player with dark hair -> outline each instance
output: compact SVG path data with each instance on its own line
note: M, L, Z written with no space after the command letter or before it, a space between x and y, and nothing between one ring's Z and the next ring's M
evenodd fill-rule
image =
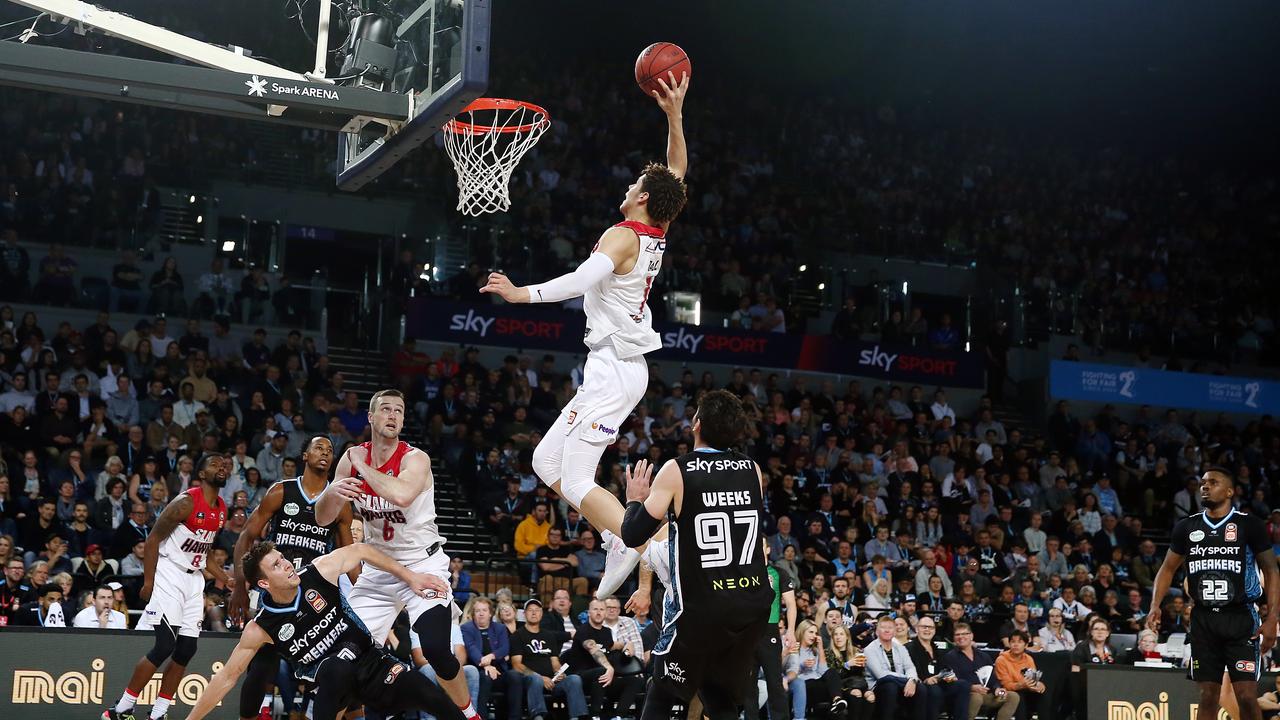
M763 478L759 466L747 456L725 448L736 444L747 426L739 398L721 389L704 394L693 420L694 451L666 463L649 486L653 468L643 460L627 472L627 505L620 535L629 548L645 545L666 519L669 533L670 589L665 602L662 634L653 651L653 680L642 711L643 720L669 718L674 704L687 704L697 692L710 719L721 720L738 717L738 705L761 637L767 630L774 593L769 581L759 528L763 514Z
M1235 478L1228 469L1212 465L1203 472L1200 489L1203 511L1179 521L1172 530L1169 551L1155 578L1147 627L1159 632L1163 601L1177 572L1186 561L1188 590L1194 602L1188 636L1191 651L1190 678L1199 684L1198 720L1217 718L1225 670L1244 720L1261 720L1262 716L1257 700L1257 682L1261 675L1263 658L1275 644L1280 606L1280 577L1270 539L1263 520L1235 509L1232 503L1235 493ZM1255 604L1261 599L1265 583L1267 616L1260 621Z
M219 493L230 473L231 462L221 454L210 454L201 459L198 474L201 483L178 496L161 513L145 542L144 581L139 595L148 602L137 630L154 629L156 641L152 650L139 660L120 700L101 714L102 720L133 720L137 698L158 668L168 661L150 717L154 720L165 717L188 663L195 654L204 612L204 571L208 554L227 517L227 508ZM231 580L221 567L209 565L208 570L220 581L230 584Z
M271 542L257 542L239 562L249 586L265 591L262 604L255 618L247 625L224 667L214 676L187 719L199 720L215 709L263 646L270 643L294 667L296 676L313 683L317 690L312 712L316 720L334 720L348 708L364 705L386 714L424 710L444 720L463 717L459 709L438 686L386 652L371 636L344 598L337 585L339 576L365 565L398 578L413 593L426 597L449 597L449 583L433 574L413 572L367 543L356 543L319 557L299 570Z
M315 516L315 504L328 485L328 473L333 457L333 448L328 436L316 435L309 440L302 455L304 467L302 476L280 480L273 484L250 516L235 545L233 554L234 581L227 615L239 623L245 622L249 604L248 589L242 564L244 556L266 530L268 539L298 570L332 549L350 545L352 512L350 504L342 508L338 520L326 525L319 524ZM279 669L279 655L274 645L265 645L251 662L241 688L239 714L245 720L268 714L272 696L267 689L273 685Z
M652 92L668 121L667 164L649 164L638 180L629 187L620 208L625 220L604 232L588 257L575 271L538 285L516 286L502 273L491 273L480 292L494 294L511 303L556 303L582 296L587 328L584 341L589 349L582 384L535 449L532 462L536 474L602 532L602 544L607 553L605 570L596 594L601 600L612 595L630 575L641 556L617 540L624 510L615 496L595 483L596 468L606 447L617 440L619 430L649 388L649 369L643 355L663 347L660 336L653 330L649 293L662 264L667 230L686 202L685 176L688 163L681 112L689 81L687 73L678 78L668 72L670 82L659 80L662 90Z

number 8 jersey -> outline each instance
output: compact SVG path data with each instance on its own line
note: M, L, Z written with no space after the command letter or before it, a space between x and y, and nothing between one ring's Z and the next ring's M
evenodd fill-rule
M755 461L737 452L701 449L677 458L683 481L683 500L679 515L670 516L670 557L676 602L683 613L713 617L720 623L732 626L767 620L774 594L768 578L760 531L763 509L760 479Z
M1232 509L1226 516L1214 521L1204 511L1185 518L1176 524L1171 534L1170 549L1185 558L1190 593L1197 606L1216 608L1251 604L1263 595L1256 560L1257 554L1272 547L1264 523L1257 517Z

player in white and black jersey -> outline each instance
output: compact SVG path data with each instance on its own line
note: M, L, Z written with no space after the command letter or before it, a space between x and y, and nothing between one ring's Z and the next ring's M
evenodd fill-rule
M437 685L377 645L338 588L339 577L365 564L399 578L411 591L425 597L449 597L449 583L434 575L413 572L368 543L354 544L322 556L299 570L269 542L256 543L240 562L248 583L265 592L259 612L245 628L225 666L214 676L187 719L199 720L215 709L263 646L272 643L295 670L295 676L313 682L317 690L312 713L316 720L335 720L347 709L365 705L386 714L425 710L442 720L462 720L462 712Z
M251 515L235 546L233 554L234 580L228 613L234 622L244 623L248 609L248 587L243 574L242 560L253 544L265 535L298 570L331 550L352 544L352 511L349 505L341 511L336 521L327 525L320 525L315 516L315 503L328 485L334 449L327 436L319 435L309 440L302 455L304 470L300 477L280 480L271 486L261 502ZM263 647L250 665L241 689L239 716L245 720L261 717L264 708L269 708L273 695L267 691L273 685L278 671L279 656L273 644Z
M1257 683L1262 671L1262 658L1275 645L1280 607L1280 573L1267 531L1261 519L1234 509L1235 479L1228 469L1212 466L1202 473L1200 491L1204 511L1177 522L1171 534L1169 551L1154 581L1147 627L1159 633L1162 603L1178 570L1186 563L1188 591L1194 603L1188 637L1191 648L1190 678L1198 683L1200 696L1197 718L1203 720L1217 719L1224 672L1230 680L1243 720L1261 720L1262 716L1257 700ZM1261 600L1265 583L1267 616L1259 619L1256 603Z

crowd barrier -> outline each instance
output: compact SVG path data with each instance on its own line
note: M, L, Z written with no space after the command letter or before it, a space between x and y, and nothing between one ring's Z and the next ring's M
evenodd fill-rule
M66 720L76 718L97 718L105 706L118 700L138 660L154 646L154 636L151 632L41 628L16 628L11 626L0 631L0 702L6 707L0 717L27 720ZM222 666L240 637L236 633L205 633L199 638L198 650L178 688L170 717L184 717L207 687L210 679ZM237 720L238 687L209 717L213 720ZM140 695L138 705L148 710L158 694L161 675L156 673Z

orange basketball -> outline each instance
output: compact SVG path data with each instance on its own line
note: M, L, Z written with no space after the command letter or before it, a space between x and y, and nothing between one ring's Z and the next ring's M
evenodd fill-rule
M677 45L667 42L658 42L647 47L639 55L635 64L635 76L637 84L647 94L651 95L653 91L661 91L661 86L658 82L659 77L670 84L669 72L673 73L677 83L683 74L691 75L691 63L685 51Z

